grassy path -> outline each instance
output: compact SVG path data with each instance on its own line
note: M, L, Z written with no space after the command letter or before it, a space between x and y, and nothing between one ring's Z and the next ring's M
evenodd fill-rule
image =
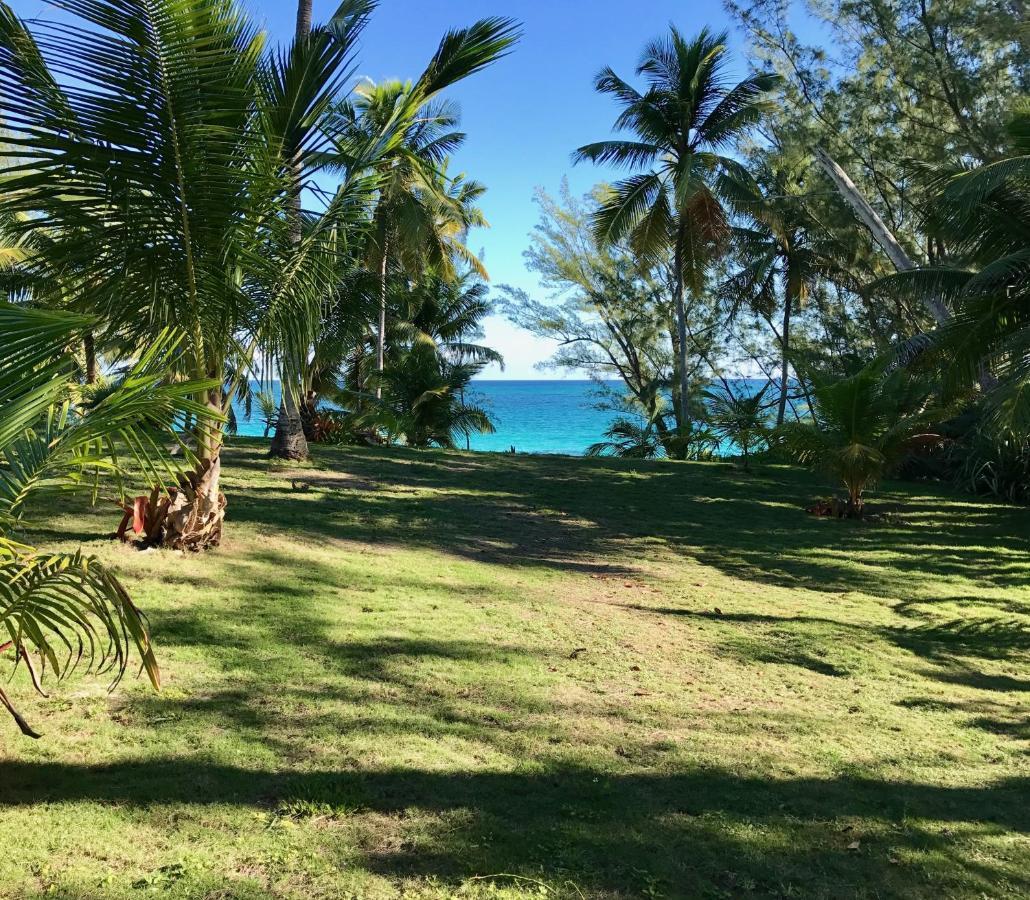
M21 676L13 688L45 739L29 743L8 726L0 732L0 895L86 897L915 897L1017 897L1030 893L1030 512L908 486L885 492L889 524L815 521L797 508L817 490L803 474L774 468L747 475L723 464L654 464L373 450L321 451L316 467L271 470L258 443L240 442L227 456L230 527L222 549L202 557L135 552L98 539L117 519L106 508L35 516L39 540L65 546L79 541L117 564L152 623L167 688L159 695L128 681L113 694L86 678L34 700Z

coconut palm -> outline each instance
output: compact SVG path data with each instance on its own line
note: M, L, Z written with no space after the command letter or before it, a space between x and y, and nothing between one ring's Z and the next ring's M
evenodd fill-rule
M839 261L847 258L847 249L812 215L804 197L805 162L770 161L763 158L752 173L728 180L724 185L731 207L744 218L741 224L733 228L734 255L740 266L720 287L734 302L743 302L768 321L780 346L780 383L776 424L781 425L785 419L790 383L792 318L804 305L809 295L829 276L845 280L844 266ZM780 311L780 329L773 326L773 316Z
M729 173L740 174L741 166L722 152L757 123L769 104L762 97L779 82L773 74L753 74L733 86L726 78L726 33L714 35L705 29L689 42L673 27L668 35L647 45L635 73L647 81L642 93L607 67L595 79L595 90L613 95L623 108L614 127L634 132L636 138L601 141L580 147L574 159L644 170L617 183L594 217L599 241L611 243L629 236L631 246L641 257L658 258L671 252L673 301L677 332L678 392L682 423L689 420L689 397L685 292L701 293L712 256L725 246L730 230L721 199L723 181Z
M123 676L134 648L155 688L160 685L160 674L143 617L113 573L101 561L81 553L41 553L11 538L25 508L40 491L81 486L94 488L99 474L123 476L118 460L130 456L147 485L167 497L179 488L163 490L161 485L179 474L166 448L185 414L206 418L210 412L193 398L213 384L168 380L167 375L183 339L170 332L158 333L124 376L89 404L82 402L75 380L76 364L68 350L94 322L64 313L30 310L0 302L0 331L4 336L4 353L0 355L0 579L0 649L13 651L16 666L24 663L37 690L48 671L60 679L80 665L111 675L114 684ZM38 737L2 688L0 700L26 736Z
M742 452L744 470L750 469L750 455L767 445L770 428L767 406L763 400L770 385L768 384L754 394L736 394L727 385L721 390L705 390L702 395L706 403L710 428L717 436L735 444Z
M824 473L843 485L847 492L847 517L859 518L863 515L865 493L914 451L939 443L942 439L933 426L947 416L943 410L931 403L931 385L901 368L885 374L883 362L876 362L849 377L830 382L815 382L812 391L814 404L812 421L785 423L777 432L777 440L800 462Z
M388 362L383 371L370 377L372 384L381 389L381 399L356 420L358 426L381 428L392 438L402 439L407 445L418 448L430 447L455 448L459 435L494 432L494 426L486 410L467 399L472 379L482 368L482 364L450 361L427 344L417 343Z
M360 87L356 99L340 104L333 127L339 134L334 150L324 158L329 169L350 171L367 165L380 179L366 254L368 268L378 273L380 291L379 320L377 330L377 371L383 371L386 347L388 283L391 267L413 278L429 266L446 273L458 258L485 274L479 261L463 244L469 227L485 223L475 204L483 189L476 183L447 177L446 160L464 141L465 135L456 130L460 119L455 105L439 99L441 92L505 55L517 39L519 29L511 19L494 17L446 34L422 75L414 83L395 80ZM354 146L377 145L380 149L374 160L355 158Z
M66 277L72 307L97 313L105 340L114 336L128 349L144 346L167 324L181 327L184 337L173 360L178 373L195 381L220 380L228 365L242 377L259 349L270 360L299 359L310 342L322 300L333 283L339 232L355 213L352 198L338 195L308 226L298 245L286 210L296 191L295 169L321 150L321 124L348 73L354 42L374 4L368 0L346 0L331 20L283 52L266 53L263 38L234 0L68 0L60 5L79 18L72 29L61 23L34 22L32 32L4 4L0 6L0 115L7 129L7 149L0 151L7 214L21 217L18 233L47 236L46 251L34 257L34 275L43 282ZM182 497L166 536L169 546L199 548L218 542L226 502L219 486L222 425L202 424L194 436L199 464L197 490ZM221 414L230 408L236 385L218 385L196 399Z

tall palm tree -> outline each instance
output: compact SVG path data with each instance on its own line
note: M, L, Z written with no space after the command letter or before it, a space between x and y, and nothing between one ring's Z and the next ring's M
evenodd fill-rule
M439 100L441 92L507 54L518 37L518 26L510 19L494 17L477 22L471 27L447 33L423 73L414 83L395 80L362 86L355 101L342 103L337 112L340 141L327 159L328 167L348 171L365 164L377 173L380 183L367 250L367 266L378 273L380 297L377 337L377 372L384 370L388 285L390 266L413 277L429 266L446 272L458 258L481 271L481 262L465 247L464 238L470 226L480 224L473 204L483 190L477 183L447 178L446 161L466 138L457 129L459 118L455 105ZM382 149L373 162L355 162L353 146L377 145Z
M778 426L784 422L790 387L792 317L803 307L810 293L828 276L845 278L845 267L837 260L844 260L847 250L811 213L804 199L804 162L792 163L783 160L773 163L763 158L753 174L731 179L724 184L730 206L746 220L733 230L734 253L741 266L720 286L735 302L743 301L767 320L776 333L771 319L778 308L781 314L781 323L776 337L780 347L780 385L776 421Z
M310 456L300 414L299 404L291 367L280 373L281 396L279 414L270 453L271 457L298 460L303 460ZM303 172L299 159L292 168L295 184L290 199L288 213L292 219L292 243L298 247L302 239L302 206ZM312 0L299 0L294 41L299 42L309 40L312 28Z
M306 230L298 247L287 208L296 191L295 170L322 149L321 125L348 74L355 41L375 3L370 0L346 0L331 20L283 53L265 52L263 38L234 0L67 0L61 6L79 17L74 29L60 23L34 22L40 42L5 4L0 4L0 114L8 133L0 164L6 187L3 207L21 217L20 232L49 235L46 251L34 257L35 274L42 280L71 276L72 307L97 313L105 336L116 336L129 353L146 346L165 325L176 325L186 334L174 361L179 374L194 380L220 382L197 399L221 415L229 409L237 384L220 384L226 369L245 374L259 349L272 360L299 359L310 342L324 295L334 281L337 235L354 211L347 198L336 199ZM223 426L201 422L194 436L199 462L196 487L170 511L165 541L175 547L200 548L219 541L225 505L219 479ZM71 78L74 91L60 86Z
M720 197L723 179L730 173L739 174L741 165L722 153L755 124L769 106L763 98L779 81L774 74L753 74L733 86L726 79L726 33L714 35L705 28L690 42L674 26L668 35L647 45L635 72L647 82L642 93L606 66L595 79L595 90L614 96L623 108L615 123L616 129L634 131L636 139L613 139L581 146L573 158L643 170L617 183L594 217L599 241L614 242L629 236L632 248L641 256L655 258L671 253L680 413L680 422L689 422L689 397L685 292L701 293L712 254L724 246L730 230Z

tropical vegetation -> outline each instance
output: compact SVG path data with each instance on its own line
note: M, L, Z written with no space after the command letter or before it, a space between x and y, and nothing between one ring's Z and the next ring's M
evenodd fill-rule
M290 39L276 44L243 0L52 0L32 19L0 0L0 660L9 670L0 701L16 726L0 733L0 895L22 896L494 896L1014 896L1027 894L1025 823L1026 503L1030 502L1030 39L1024 4L1005 0L726 0L725 11L742 42L685 17L645 44L631 76L600 59L592 90L617 108L615 121L566 147L585 185L536 190L538 218L523 256L529 280L492 287L478 231L510 212L470 166L457 95L517 48L521 24L497 15L447 30L410 77L359 78L376 0L342 0L323 22L300 0ZM461 453L504 426L481 388L507 362L491 341L497 314L554 348L541 367L592 380L592 405L605 416L575 460ZM558 84L540 101L552 111L573 96ZM520 155L539 132L520 121Z

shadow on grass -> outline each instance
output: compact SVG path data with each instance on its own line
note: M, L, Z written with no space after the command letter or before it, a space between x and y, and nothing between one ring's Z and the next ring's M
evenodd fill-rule
M748 581L829 592L862 591L925 603L962 593L958 586L935 597L926 580L968 579L995 588L1022 586L1030 582L1030 511L943 494L924 495L924 488L886 495L899 511L890 522L831 522L804 515L801 508L822 487L804 472L773 466L747 476L729 464L680 464L405 451L401 449L318 449L318 464L346 474L347 478L329 477L319 470L271 471L283 480L283 489L247 484L247 473L270 473L256 447L240 446L227 451L228 470L244 477L230 492L230 519L276 528L295 528L311 537L426 547L476 560L515 566L542 566L586 573L615 572L644 545L686 556ZM288 482L295 477L310 482L311 492L293 492Z
M953 856L958 868L938 869L935 879L961 876L966 885L997 886L1001 877L1017 894L1030 889L1030 879L1016 867L1003 875L968 853L968 844L948 835L960 823L968 840L1005 831L1027 832L1030 819L1025 799L1030 779L1009 779L985 787L957 788L856 778L806 779L743 777L713 768L673 775L630 774L616 776L595 771L555 768L535 774L478 773L460 774L403 769L363 773L343 771L276 772L213 763L158 759L90 767L46 762L0 762L5 805L92 801L137 809L155 805L239 804L272 811L299 802L335 809L341 821L366 811L416 820L420 812L449 816L450 827L429 833L414 830L401 845L366 852L363 865L390 878L431 874L451 885L476 875L505 872L558 882L571 880L589 894L602 891L638 896L647 881L663 885L672 896L692 896L712 890L778 896L786 892L801 896L889 895L911 883L912 873L897 858ZM862 852L847 849L858 836Z

